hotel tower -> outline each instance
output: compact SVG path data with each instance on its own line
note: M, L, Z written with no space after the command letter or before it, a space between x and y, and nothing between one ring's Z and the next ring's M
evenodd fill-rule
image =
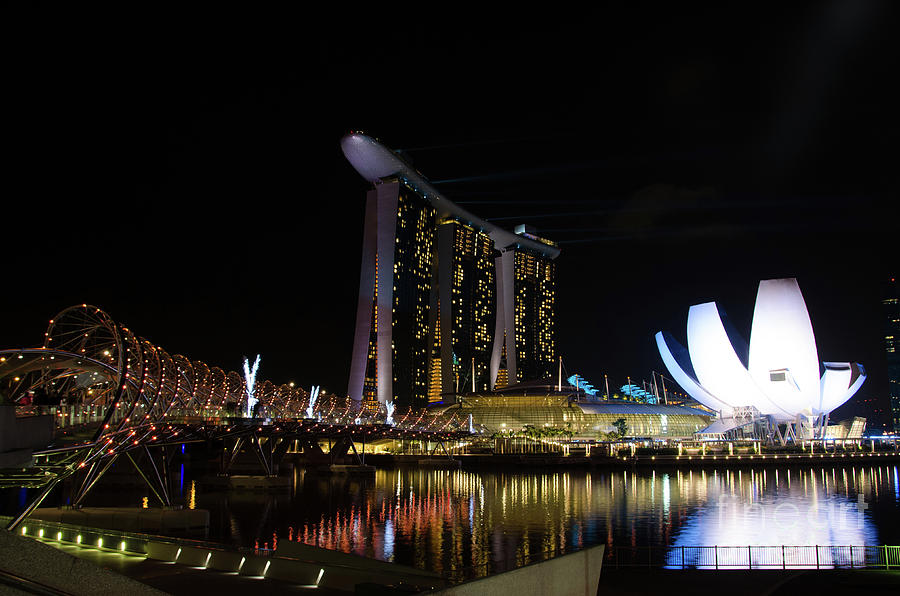
M420 406L453 398L460 393L490 390L523 381L550 377L556 363L556 263L559 247L521 225L512 233L480 219L445 198L402 158L369 136L356 133L345 136L340 143L345 155L356 170L374 186L367 192L359 292L348 394L370 409L387 400L403 406Z

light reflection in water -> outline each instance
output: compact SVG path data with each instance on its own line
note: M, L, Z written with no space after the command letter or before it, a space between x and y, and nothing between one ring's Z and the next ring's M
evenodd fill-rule
M382 559L388 561L392 561L394 554L394 531L392 519L386 519L384 525L384 542Z
M555 472L482 471L398 469L378 471L375 478L333 477L298 473L294 496L247 495L195 492L193 482L189 492L197 507L212 509L211 538L242 545L289 540L446 573L474 567L485 572L498 562L524 562L530 557L542 558L601 543L611 546L657 546L809 544L872 544L897 543L900 499L896 466L877 468L800 468L721 470L602 471L574 470ZM868 509L856 516L857 495L863 495ZM228 523L214 527L220 517Z
M704 503L680 528L674 541L674 546L701 545L736 546L759 545L878 545L878 532L873 524L870 503L877 490L877 484L861 482L859 486L847 486L843 474L839 483L831 470L790 469L781 471L763 470L749 475L730 472L723 472L723 480L707 483ZM864 479L865 470L860 470L860 477Z

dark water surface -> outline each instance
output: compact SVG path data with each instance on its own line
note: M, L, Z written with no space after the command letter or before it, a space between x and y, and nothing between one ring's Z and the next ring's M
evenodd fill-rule
M475 567L494 567L498 561L523 561L600 544L611 546L774 545L900 545L900 468L895 465L871 466L795 467L728 470L630 470L572 469L563 471L473 470L425 470L405 467L377 471L374 478L314 475L295 470L293 494L269 494L204 490L183 467L174 485L186 507L210 510L210 539L234 545L268 547L291 540L447 573ZM106 488L100 483L86 505L141 505L141 491Z
M292 540L442 572L512 560L525 560L540 553L558 554L598 544L611 546L750 545L869 545L900 544L900 472L896 465L883 466L720 470L617 471L579 470L545 472L525 471L446 471L405 468L378 471L375 478L326 477L296 472L293 497L200 491L193 482L186 485L186 505L209 509L211 513L211 538L232 544L270 546L279 541Z

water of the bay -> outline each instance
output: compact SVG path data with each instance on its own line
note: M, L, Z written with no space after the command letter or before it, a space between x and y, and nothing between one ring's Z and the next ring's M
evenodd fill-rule
M611 546L776 545L876 545L900 543L900 468L895 465L703 470L597 470L577 469L562 471L425 470L410 468L380 470L370 479L296 473L294 494L278 496L242 493L204 492L190 480L185 487L185 505L211 511L211 539L233 544L271 546L280 541L291 540L447 573L512 560L525 561L541 553L556 555L601 543Z
M571 469L548 472L529 469L426 470L414 468L379 469L373 478L316 475L295 469L293 491L281 495L207 490L183 466L174 485L186 507L210 510L210 539L232 545L270 547L285 541L295 541L445 573L494 568L565 553L594 545L621 546L876 545L900 543L900 465L886 465L720 469ZM101 482L86 505L141 505L141 490L104 489Z

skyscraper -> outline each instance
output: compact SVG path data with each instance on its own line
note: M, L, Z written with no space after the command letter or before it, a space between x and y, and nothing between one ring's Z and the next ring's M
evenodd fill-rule
M900 433L900 297L895 276L891 277L886 285L885 296L883 300L885 319L884 343L887 357L888 386L890 402L890 422L895 433Z
M443 197L421 175L388 149L367 135L351 134L342 138L342 149L354 168L374 185L367 195L359 296L348 394L370 408L389 400L401 405L419 406L464 392L493 389L498 377L508 376L510 383L547 377L556 358L555 317L555 262L560 250L554 244L523 228L514 234L480 219Z
M556 341L556 265L551 255L542 250L537 251L518 243L503 248L496 260L499 293L498 312L491 363L491 378L495 383L499 377L510 384L527 380L547 378L551 376L557 356ZM540 243L544 246L555 246L551 241L541 238L526 226L517 226L516 235Z
M496 289L493 242L487 232L450 218L438 226L438 262L440 329L441 394L445 397L466 389L485 390L490 388L489 368L492 344L492 331L495 325L495 309Z
M387 180L367 193L360 286L350 383L351 394L370 406L379 401L417 402L416 396L425 396L428 386L428 358L431 335L431 291L434 250L434 208L396 180Z

